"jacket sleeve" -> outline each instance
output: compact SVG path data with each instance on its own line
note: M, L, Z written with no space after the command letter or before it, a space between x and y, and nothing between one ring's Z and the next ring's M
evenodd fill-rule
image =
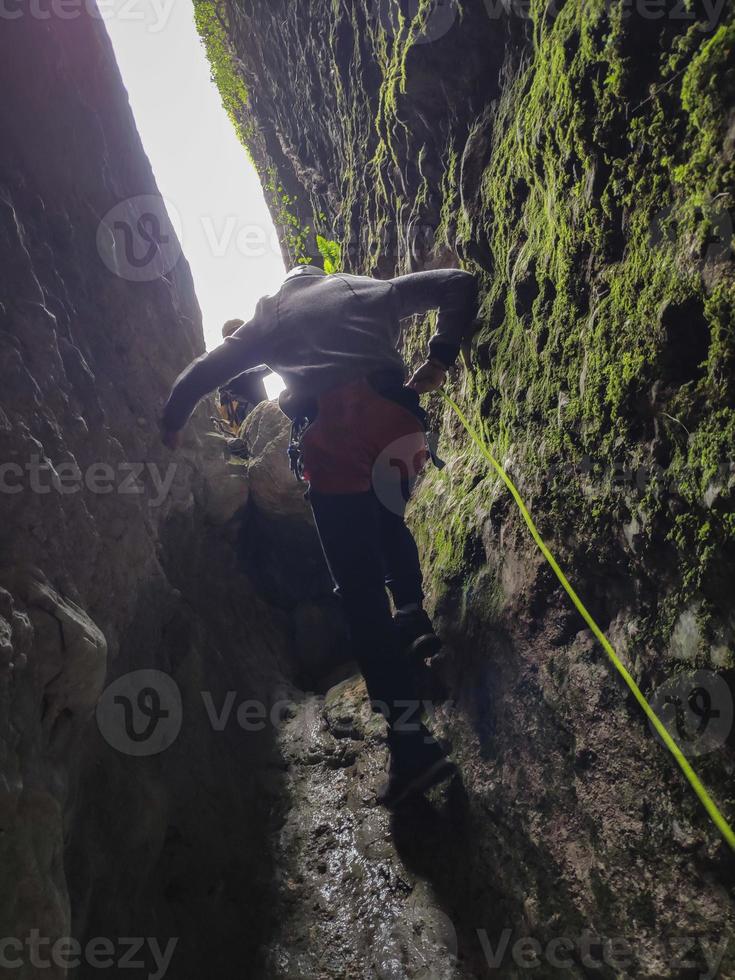
M391 280L397 300L399 320L415 314L423 315L433 309L439 310L437 329L429 344L430 355L448 367L452 366L457 358L463 336L477 314L478 306L478 285L475 276L462 270L442 269L409 274Z
M200 400L206 395L250 368L263 364L267 359L267 321L265 301L261 300L251 321L241 327L220 346L200 357L187 367L175 383L163 412L162 427L169 431L177 431L183 428Z

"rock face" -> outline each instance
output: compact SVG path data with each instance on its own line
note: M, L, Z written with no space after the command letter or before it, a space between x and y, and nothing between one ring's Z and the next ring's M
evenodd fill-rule
M121 937L155 937L164 953L176 938L168 976L232 976L268 935L272 813L280 799L283 765L268 712L296 671L293 637L301 607L267 603L253 565L238 559L234 545L251 519L247 477L227 468L202 410L175 458L159 443L157 420L170 383L204 345L192 282L139 140L103 23L79 5L74 16L4 16L0 33L0 131L0 365L0 936L3 940L2 976L61 978L79 957L50 945L69 936L83 944L100 937L101 950L86 952L75 975L97 976L100 962L119 968L124 955L156 972L151 943L132 955ZM314 605L331 601L329 583L322 580L307 597ZM291 515L302 536L315 535L302 508Z
M288 454L291 423L274 402L265 402L257 406L244 423L241 432L248 454L246 469L250 498L242 535L242 550L250 567L254 569L259 590L274 606L284 609L288 614L291 627L289 647L299 671L295 678L306 689L321 688L335 665L348 659L346 628L340 617L331 579L324 561L309 507L305 499L306 486L296 480L290 469Z
M245 425L246 466L226 468L202 408L176 458L161 447L155 423L172 378L202 347L199 313L188 269L139 141L103 25L80 3L72 16L4 16L0 38L0 363L0 932L3 976L90 977L144 960L146 976L294 978L443 978L538 975L663 977L733 975L732 858L535 550L502 489L438 401L431 410L449 468L425 477L411 511L447 648L444 674L451 698L436 711L435 726L451 743L462 778L393 819L371 805L385 754L384 733L366 711L361 683L325 680L346 649L302 492L287 476L284 421L273 406L262 406ZM289 259L317 258L317 247L352 271L383 274L461 262L481 277L483 327L469 342L452 390L512 473L559 558L648 696L679 707L682 736L724 812L733 818L730 679L733 671L733 281L732 248L734 13L703 2L651 17L652 4L280 0L195 0L196 14L226 103L263 177ZM430 324L421 322L405 334L407 360L420 358Z
M369 709L363 683L353 679L333 688L325 700L312 696L303 699L279 735L284 755L288 762L288 795L292 803L276 841L277 873L274 904L280 923L266 952L262 967L268 977L402 977L429 980L457 980L466 975L459 960L456 929L443 908L440 894L425 874L425 866L436 857L437 846L462 807L453 796L438 815L426 801L421 808L395 817L371 804L387 758L382 729ZM421 840L415 834L417 819L421 826Z
M656 13L646 4L459 2L197 2L198 12L218 10L219 74L238 79L237 97L228 103L260 171L291 262L318 256L315 233L338 244L347 271L380 275L458 263L478 274L482 288L481 330L469 341L452 391L515 479L561 563L645 692L672 721L679 699L679 735L721 807L733 819L732 690L735 648L732 591L735 569L732 450L735 443L732 228L735 106L733 9L694 3ZM449 470L427 476L410 515L422 546L430 592L448 643L447 679L456 704L447 720L467 792L464 831L472 836L473 859L444 891L445 912L463 928L466 961L484 965L483 927L495 950L505 926L540 943L584 933L628 941L635 976L679 976L672 950L678 935L703 937L690 956L703 967L707 942L733 936L732 866L728 850L530 541L506 491L471 447L457 419L437 401L432 414ZM726 720L715 749L698 741L715 691ZM406 332L405 353L415 363L423 351L430 324L421 322ZM574 942L574 969L589 968ZM509 957L502 967L510 977L518 964ZM730 948L720 969L734 970Z

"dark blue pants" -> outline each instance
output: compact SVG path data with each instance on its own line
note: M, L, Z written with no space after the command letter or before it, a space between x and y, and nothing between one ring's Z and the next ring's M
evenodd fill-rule
M324 494L311 490L310 499L323 550L348 620L356 659L365 679L371 700L387 706L389 719L404 711L395 702L417 701L412 671L399 645L386 588L390 589L397 607L423 600L422 577L417 546L402 513L395 513L384 506L373 492L345 494Z

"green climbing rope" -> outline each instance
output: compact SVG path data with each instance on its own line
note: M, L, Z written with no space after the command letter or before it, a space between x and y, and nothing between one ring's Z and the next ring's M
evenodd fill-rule
M613 665L625 682L649 720L676 761L713 822L731 848L735 851L735 832L722 814L684 755L616 653L609 640L597 624L570 583L542 538L517 488L505 470L492 454L483 440L456 403L446 392L440 391L441 396L457 415L472 440L500 477L512 495L537 545L575 606L604 649Z

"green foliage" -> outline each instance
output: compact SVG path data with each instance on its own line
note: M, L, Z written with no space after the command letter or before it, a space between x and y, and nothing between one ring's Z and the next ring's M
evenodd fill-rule
M627 56L635 42L636 18L623 16L623 4L566 4L555 18L544 17L545 3L533 3L535 50L530 62L504 90L495 115L491 156L481 180L479 204L468 215L460 209L456 152L451 144L446 148L439 241L488 242L491 259L483 269L485 329L475 338L475 370L466 378L463 396L493 446L512 461L524 493L542 523L547 520L562 561L584 578L585 555L592 573L605 561L616 567L625 553L630 580L649 581L650 594L659 596L638 641L664 644L682 608L700 600L705 621L713 606L706 598L723 590L723 556L733 553L735 485L730 468L735 444L735 279L732 263L711 258L727 251L728 242L711 245L723 227L731 235L735 165L726 147L735 90L735 10L710 38L695 24L684 22L677 36L664 30L646 65ZM482 473L472 484L453 481L450 498L422 494L411 512L426 554L446 580L472 581L466 531L445 515L462 513L479 538L495 493L495 479ZM610 475L620 466L647 474L641 485ZM645 566L649 549L668 556L660 570ZM464 437L444 421L447 444L459 449ZM635 551L625 547L624 527L638 526ZM574 466L586 458L593 469L585 478L575 475ZM425 326L408 344L411 351L422 346ZM379 166L387 172L387 149Z
M407 268L410 245L406 229L437 224L433 261L459 257L482 278L484 328L476 336L460 399L510 470L570 573L587 582L604 566L638 585L643 620L638 642L664 644L682 608L695 601L708 611L735 531L733 476L723 472L735 446L735 276L711 243L721 231L720 215L734 210L735 158L728 148L735 85L732 64L735 11L724 6L719 26L708 35L690 3L691 19L641 20L624 1L554 4L529 0L531 43L507 47L500 96L489 113L470 117L458 97L463 80L444 85L447 111L429 136L416 117L426 104L431 46L417 45L433 4L422 0L408 13L397 3L391 30L378 18L366 26L351 4L322 4L323 60L296 43L288 46L295 84L286 88L286 113L298 114L297 136L309 132L309 163L339 168L329 175L330 192L312 190L301 205L286 192L273 167L262 172L269 201L294 261L308 261L312 230L343 222L356 241L355 262L365 274ZM487 595L502 606L494 554L514 551L507 538L522 533L495 482L466 449L464 434L435 407L434 428L441 428L452 480L430 474L410 513L439 594L445 582ZM317 245L327 272L341 267L344 245L319 235ZM424 356L429 318L408 331L404 350L411 359ZM610 475L620 463L649 471L640 487ZM324 100L319 119L309 115L308 102L317 88ZM358 81L378 71L377 98ZM323 216L334 185L341 213ZM579 475L574 466L590 460L589 472ZM325 141L337 152L326 158Z
M329 240L318 234L316 240L319 251L324 261L324 269L329 275L341 271L341 246L335 241Z
M712 38L703 45L692 60L683 78L681 89L681 104L689 114L691 122L700 135L699 145L695 163L706 163L708 156L718 152L724 128L727 124L728 114L735 99L735 39L735 24L721 25Z
M293 261L297 264L311 264L312 258L307 251L307 244L311 231L311 226L302 227L299 218L294 212L293 207L297 202L297 198L293 197L287 193L279 179L275 168L271 166L266 171L264 183L264 189L270 195L274 221L282 229L283 241Z
M220 93L224 107L236 128L239 128L239 116L248 103L248 93L244 82L238 70L231 45L226 33L219 11L214 0L193 0L195 21L198 32L203 42L211 68L211 76Z

